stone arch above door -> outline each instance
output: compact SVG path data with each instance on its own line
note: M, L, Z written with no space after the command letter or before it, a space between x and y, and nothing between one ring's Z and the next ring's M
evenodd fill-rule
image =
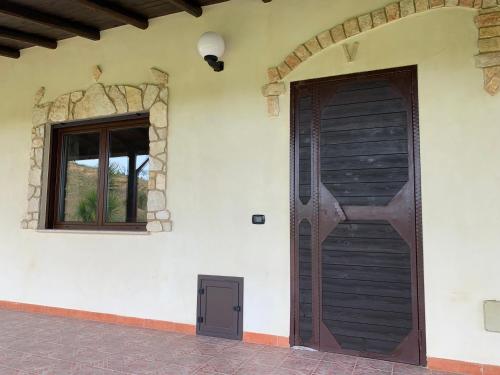
M478 42L479 53L476 57L476 67L483 69L484 77L484 88L489 94L494 95L500 90L500 0L402 0L398 2L392 2L385 6L359 16L352 17L337 25L314 36L291 51L282 62L267 70L268 84L262 89L263 95L267 98L268 112L271 117L278 116L280 111L279 104L279 96L285 93L285 85L281 81L312 56L331 46L342 43L350 38L404 18L409 16L442 8L458 8L469 9L478 13L475 21L479 31Z

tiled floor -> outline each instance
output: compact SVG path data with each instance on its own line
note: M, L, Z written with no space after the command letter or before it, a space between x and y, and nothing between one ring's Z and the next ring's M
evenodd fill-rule
M221 339L193 336L55 317L0 310L0 375L25 375L29 374L46 375L121 375L125 374L172 375L194 374L203 375L237 374L264 375L402 375L435 375L444 373L432 372L421 368L339 355L261 346Z

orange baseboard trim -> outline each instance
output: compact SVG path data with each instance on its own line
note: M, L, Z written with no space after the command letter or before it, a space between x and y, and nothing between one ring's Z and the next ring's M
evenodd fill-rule
M455 360L444 359L436 358L428 358L428 362L427 365L429 369L448 372L454 372L466 375L500 375L500 366L486 365Z
M243 342L257 344L273 346L282 347L290 347L289 341L288 337L270 335L266 334L247 332L243 333Z
M92 312L87 311L63 308L5 301L0 301L0 309L10 310L56 316L107 323L143 328L174 332L193 335L197 332L195 325L156 320L131 317L122 316L113 314Z
M122 316L113 314L92 312L80 310L46 306L8 301L0 301L0 309L42 314L47 315L63 317L107 323L150 329L194 335L196 334L196 325L156 320ZM289 338L287 337L248 332L243 333L243 342L250 343L282 347L289 347Z

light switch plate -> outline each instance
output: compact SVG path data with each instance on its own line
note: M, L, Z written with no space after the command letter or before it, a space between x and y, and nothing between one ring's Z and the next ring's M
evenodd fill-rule
M485 329L490 332L496 332L500 333L500 301L484 301L484 309Z

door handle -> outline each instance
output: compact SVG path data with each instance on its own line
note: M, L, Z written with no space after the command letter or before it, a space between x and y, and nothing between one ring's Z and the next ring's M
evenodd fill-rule
M241 312L241 307L239 306L234 306L233 309L235 312Z

